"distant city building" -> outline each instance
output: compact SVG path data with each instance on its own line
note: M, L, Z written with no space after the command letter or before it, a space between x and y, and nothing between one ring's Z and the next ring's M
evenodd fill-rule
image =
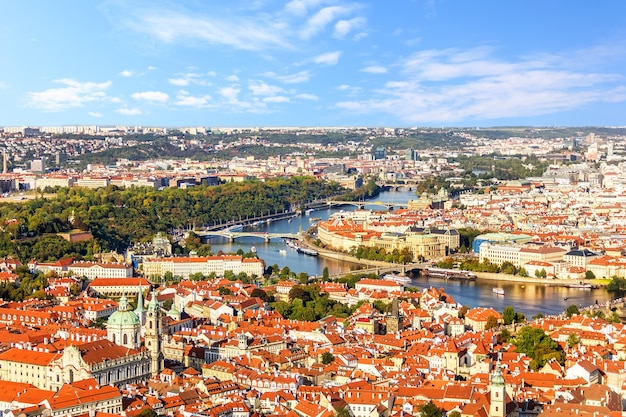
M45 158L39 158L41 159L36 159L31 161L30 164L30 171L34 173L38 173L42 174L45 173L46 165Z
M386 156L386 152L384 147L377 147L374 152L373 159L376 160L384 160Z

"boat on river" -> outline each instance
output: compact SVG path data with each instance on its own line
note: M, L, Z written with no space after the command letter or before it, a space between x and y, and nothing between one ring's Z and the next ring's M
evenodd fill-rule
M578 289L592 289L594 288L592 284L579 282L580 283L565 284L564 286L565 288Z
M318 251L306 247L302 247L298 246L297 249L298 252L304 254L311 256L317 256L319 255Z
M493 293L494 293L498 295L505 295L505 292L503 288L499 287L495 287L492 289Z
M422 270L422 275L430 277L438 277L453 280L468 280L472 281L477 279L477 275L469 271L454 269L450 269L433 267L429 267Z
M411 282L411 278L404 276L393 274L386 274L382 276L383 281L384 280L391 281L401 284L410 284Z

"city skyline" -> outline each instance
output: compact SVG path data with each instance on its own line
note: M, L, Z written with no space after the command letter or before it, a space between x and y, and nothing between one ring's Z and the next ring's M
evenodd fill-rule
M574 2L508 4L492 1L471 4L436 1L401 1L387 4L371 1L348 2L340 0L249 1L227 6L198 2L141 1L131 2L113 0L94 3L67 0L60 5L27 1L5 5L5 24L0 33L5 64L0 74L1 126L32 125L280 126L474 126L531 125L554 126L623 126L626 107L625 38L621 18L626 5L613 0L590 7Z

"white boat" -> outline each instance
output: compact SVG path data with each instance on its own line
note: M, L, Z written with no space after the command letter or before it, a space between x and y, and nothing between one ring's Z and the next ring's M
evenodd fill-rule
M411 283L411 278L410 278L406 276L402 276L394 274L386 274L381 277L385 280L392 281L401 284L407 284Z
M250 252L255 253L257 252L257 250L255 246L253 246L250 248Z
M280 249L279 251L280 255L281 255L285 256L287 253L288 252L284 249Z
M499 295L504 295L505 293L504 289L499 287L494 287L492 291L496 294Z

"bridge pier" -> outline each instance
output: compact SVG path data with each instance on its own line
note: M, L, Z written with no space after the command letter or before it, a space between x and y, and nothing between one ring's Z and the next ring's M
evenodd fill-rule
M264 239L266 243L269 243L270 241L270 237L268 236L266 236L265 239Z
M229 236L229 242L232 243L236 240L235 239L234 236L230 235L232 236Z

